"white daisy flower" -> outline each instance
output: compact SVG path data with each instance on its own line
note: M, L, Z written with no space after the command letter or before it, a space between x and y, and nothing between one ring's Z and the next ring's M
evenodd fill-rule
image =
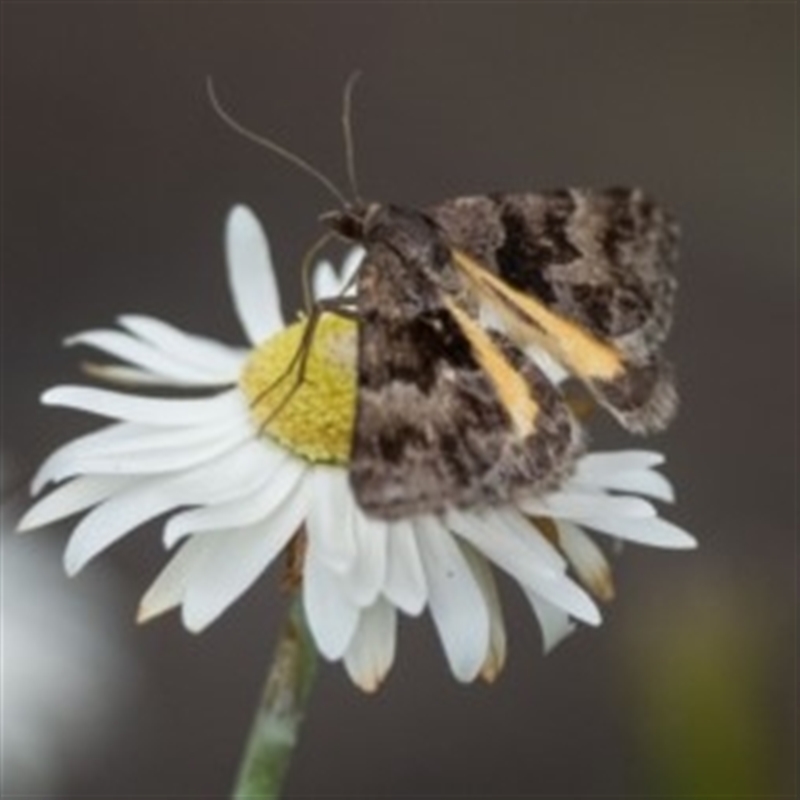
M93 330L71 337L67 343L88 345L120 359L121 365L94 368L99 375L133 384L215 390L201 397L163 399L82 386L59 386L44 393L44 404L74 408L116 420L112 425L63 445L44 462L32 485L37 494L49 483L65 481L32 507L21 524L28 529L84 511L64 554L70 575L138 526L165 513L164 544L180 547L142 599L140 621L179 607L185 627L197 633L215 621L292 544L302 555L302 598L307 621L319 651L330 660L342 660L355 683L368 692L376 689L394 662L398 612L415 617L429 610L454 677L462 681L495 677L505 663L506 641L493 567L511 576L524 592L540 622L546 649L572 629L574 620L597 626L601 615L591 597L568 574L569 566L596 597L607 598L613 593L608 562L584 529L659 547L686 548L696 544L689 534L661 518L648 498L671 500L671 486L654 468L664 460L658 454L639 451L588 454L559 491L503 507L453 511L390 522L365 516L349 488L346 468L353 425L356 329L354 322L324 314L314 340L305 380L279 415L270 416L293 380L276 384L295 354L306 323L303 319L285 328L267 241L254 215L241 205L230 212L226 232L228 272L235 307L250 346L240 350L185 332L147 316L122 316L119 330ZM353 275L362 253L350 253L339 275L327 261L313 275L316 297L338 294Z

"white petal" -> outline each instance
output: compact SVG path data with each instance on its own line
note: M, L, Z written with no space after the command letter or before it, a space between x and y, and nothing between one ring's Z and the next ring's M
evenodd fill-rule
M170 429L134 423L121 423L110 425L71 441L54 451L41 465L32 482L32 493L37 493L50 481L79 470L75 468L85 460L100 457L118 458L135 455L145 451L160 452L190 448L229 436L231 432L248 424L243 416L211 424Z
M200 425L175 427L159 427L136 423L120 423L104 428L110 435L100 443L99 437L93 442L96 446L81 452L79 456L108 455L135 455L144 451L157 450L178 450L219 440L247 426L249 431L250 422L244 408L230 416L213 422ZM109 433L113 427L119 429L113 436ZM271 440L264 440L269 445Z
M284 449L266 439L254 440L250 441L212 463L178 475L175 479L178 493L185 494L184 505L193 504L193 498L199 489L202 494L201 504L207 505L223 503L248 496L262 483L265 475L270 474L283 457Z
M377 600L385 581L388 544L388 525L386 521L368 517L359 507L355 505L353 516L353 528L356 545L356 556L347 577L352 599L361 608L373 605Z
M115 330L91 330L69 336L64 342L66 346L86 345L159 376L191 386L213 386L235 382L237 373L221 376L208 370L189 365L124 332Z
M59 447L48 456L40 466L31 482L31 494L38 494L46 484L53 480L55 475L61 471L61 464L72 458L79 458L88 453L103 452L119 442L136 441L139 436L150 430L149 426L122 423L109 425L97 430L79 437Z
M336 296L339 292L339 280L330 261L325 260L318 263L314 269L312 278L314 298L318 300L324 298Z
M225 501L249 493L262 477L257 468L264 460L264 451L259 442L251 442L211 463L167 477L153 477L140 480L119 492L91 511L78 525L71 536L64 555L66 571L73 575L94 557L139 525L174 508L185 505L208 504Z
M381 599L361 612L357 629L351 640L344 658L345 667L353 682L366 692L373 692L377 690L394 662L396 647L396 612L394 606Z
M457 680L464 682L472 681L479 673L487 658L489 647L489 613L484 596L467 561L453 537L438 519L426 517L414 520L416 537L428 586L428 599L430 610L451 669Z
M657 547L672 549L694 549L697 545L696 539L683 529L659 517L651 519L621 519L614 517L587 517L581 520L581 524L594 530L641 544Z
M199 632L215 620L251 586L281 552L301 526L308 509L308 484L301 482L289 498L267 518L252 526L228 531L217 531L202 538L213 539L213 548L189 580L185 596L182 615L185 626L193 632Z
M137 614L137 623L143 623L178 606L183 602L188 582L193 572L197 570L202 562L213 548L213 543L208 537L198 537L185 543L169 561L142 598Z
M128 314L118 317L118 323L142 339L157 347L162 351L187 364L200 368L221 378L227 375L231 382L235 382L248 351L244 349L232 347L203 336L188 333L160 320L143 315Z
M598 481L602 482L607 475L617 472L626 472L651 468L664 463L664 456L658 452L639 450L626 450L624 451L600 452L590 453L580 458L576 466L576 476L582 479L590 479L594 482Z
M565 575L561 579L535 580L522 586L534 592L543 599L560 608L571 616L587 624L594 626L601 625L602 617L598 608L589 595Z
M240 205L233 208L227 218L225 241L229 281L236 310L245 333L252 344L258 344L285 326L267 238L257 218L249 208Z
M538 619L542 633L544 653L548 653L576 629L576 625L563 610L551 604L530 591L526 591L525 593Z
M419 615L424 608L427 600L427 588L420 556L415 539L413 527L408 520L390 522L387 537L387 552L386 575L383 591L386 598L405 613L414 616Z
M86 476L75 479L64 485L57 488L36 503L27 511L18 524L18 531L30 530L70 516L93 506L131 485L131 479L123 476Z
M207 442L176 448L153 449L144 452L99 454L82 458L62 459L58 469L52 471L52 480L59 480L79 474L148 475L172 472L198 466L222 455L252 437L252 433L244 427L219 437L216 441Z
M313 468L310 478L312 484L311 495L313 499L306 525L309 537L319 558L331 568L342 573L352 568L356 554L356 546L353 521L355 502L349 485L347 472L344 468L318 465Z
M526 521L523 526L518 524L518 515L508 515L504 517L493 512L485 513L468 512L454 509L447 512L447 525L502 569L513 574L516 569L525 568L526 574L532 573L545 578L559 578L566 567L566 562L532 524ZM507 520L510 524L502 524Z
M558 521L557 525L560 546L567 556L575 571L581 580L592 592L598 598L605 601L609 601L613 599L615 593L611 569L609 563L596 543L578 526L566 521Z
M607 495L597 492L581 491L566 489L537 497L520 498L515 502L521 510L532 515L557 518L581 519L590 516L602 516L643 519L657 517L657 511L652 504L641 498L629 496L620 497Z
M122 490L87 514L75 528L64 553L65 571L71 576L75 575L87 562L142 523L163 513L176 505L175 498L162 490L161 479L149 478Z
M489 637L489 649L485 660L481 668L481 677L488 682L493 682L503 669L506 660L507 648L507 639L499 594L493 572L487 561L468 544L464 544L460 547L470 565L479 587L483 594L489 613L490 632Z
M350 599L344 577L339 573L332 570L316 556L313 543L310 539L303 570L303 599L305 615L311 632L321 654L329 660L339 660L345 653L354 635L359 621L360 613L355 603Z
M46 391L40 399L43 404L72 408L107 417L159 426L185 426L208 423L225 419L233 415L239 415L245 401L238 389L229 391L206 398L174 399L161 399L135 396L91 387L71 386L59 386Z
M541 596L559 606L572 615L592 625L599 624L601 619L599 611L588 595L565 576L556 572L542 561L536 552L532 551L528 540L520 537L517 531L506 529L499 529L488 532L482 528L480 519L474 514L460 511L453 511L448 514L448 523L452 529L467 540L490 560L513 577L525 588L534 590Z
M249 495L237 498L229 502L186 511L172 517L165 526L163 540L166 547L170 548L187 535L216 530L251 526L266 518L279 506L284 503L305 475L307 468L304 462L298 458L291 458L287 451L283 460L272 473L263 476L263 480Z
M340 293L350 282L363 260L365 255L365 250L361 247L355 247L348 252L345 258L340 271L338 293ZM345 294L350 296L355 295L356 289L354 284L350 286Z
M190 387L195 385L193 381L188 382L182 379L165 377L140 369L117 364L105 364L83 361L80 366L84 374L102 381L127 388L150 387Z
M493 537L493 531L500 530L506 535L510 535L521 541L524 545L538 561L554 575L562 575L566 568L566 562L554 545L550 542L530 520L513 507L504 506L483 509L479 512L471 512L477 515L484 536Z
M674 502L674 490L669 480L659 473L648 469L610 473L602 478L598 477L584 481L577 475L569 481L570 485L598 486L604 489L629 492L650 497L667 502Z

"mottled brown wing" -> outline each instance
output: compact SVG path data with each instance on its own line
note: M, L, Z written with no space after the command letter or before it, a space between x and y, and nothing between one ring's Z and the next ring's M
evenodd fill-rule
M386 518L440 511L448 507L503 502L520 490L541 490L555 485L571 467L580 443L580 432L559 392L516 347L480 327L438 286L426 266L404 261L395 249L381 242L370 244L358 276L358 304L359 322L357 406L350 469L351 482L359 504L369 513Z
M456 255L461 252L473 266L471 281L478 294L508 321L508 334L519 344L540 343L590 388L595 395L630 430L641 432L662 429L672 418L677 402L671 369L659 352L670 328L676 283L674 269L677 256L678 228L671 216L638 189L615 188L606 190L568 189L526 194L503 194L458 198L428 210ZM616 355L619 368L611 370L608 363L595 369L593 353L608 355L609 347ZM558 325L534 307L521 308L520 298L528 298L569 325ZM476 280L478 268L485 272L484 280ZM563 342L564 334L578 341ZM579 359L571 359L577 345Z

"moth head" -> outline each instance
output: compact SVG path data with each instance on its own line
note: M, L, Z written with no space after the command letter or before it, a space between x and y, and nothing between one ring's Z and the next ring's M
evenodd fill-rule
M365 233L370 221L380 209L380 205L376 203L372 203L365 205L359 204L346 206L343 210L333 210L322 214L319 219L320 222L345 240L353 242L363 242Z

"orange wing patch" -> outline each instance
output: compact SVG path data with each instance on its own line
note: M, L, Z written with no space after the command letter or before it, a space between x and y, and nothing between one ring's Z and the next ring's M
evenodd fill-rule
M450 298L444 294L441 299L471 346L476 359L491 381L503 406L511 419L516 434L521 440L534 433L539 412L539 405L531 395L530 386L520 372L510 363L485 330L479 325Z
M514 289L463 252L454 249L452 253L453 261L480 297L488 301L509 327L509 333L518 344L538 344L548 351L577 376L585 380L611 381L623 375L626 371L622 356L615 347L603 342L581 326L555 313L534 297Z

